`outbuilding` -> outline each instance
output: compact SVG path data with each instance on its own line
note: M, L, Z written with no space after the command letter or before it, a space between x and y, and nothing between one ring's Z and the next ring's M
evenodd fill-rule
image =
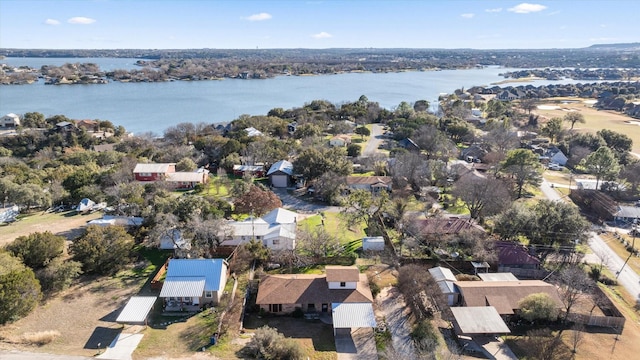
M383 251L385 248L384 238L381 236L377 236L379 237L364 237L362 241L363 243L363 251Z
M291 183L291 178L293 175L293 164L286 160L280 160L271 166L267 174L271 185L276 188L287 188Z

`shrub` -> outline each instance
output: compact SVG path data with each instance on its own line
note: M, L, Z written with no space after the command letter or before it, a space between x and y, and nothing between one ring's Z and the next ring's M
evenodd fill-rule
M529 321L540 320L546 320L553 321L557 319L559 312L555 303L547 293L534 293L523 298L519 303L520 311L519 315L524 319Z
M72 282L76 278L82 273L82 264L76 261L65 261L61 258L56 258L43 269L36 272L36 276L39 281L43 291L48 292L54 292L61 291L67 288Z
M302 318L304 316L304 312L303 311L300 307L296 307L292 313L292 316L295 318Z
M254 336L244 349L247 354L257 359L274 360L293 360L304 359L305 355L303 349L295 340L286 338L276 330L267 326L263 326L255 331Z
M130 263L134 244L134 240L132 236L127 233L123 227L119 226L100 227L95 225L90 225L87 229L86 233L70 245L70 251L76 261L82 263L84 273L94 273L104 275L111 275L116 273Z
M36 345L41 346L50 343L61 335L58 331L50 330L48 331L33 332L23 333L22 338L23 342L30 345Z
M434 352L438 345L438 335L436 330L428 319L424 319L426 320L422 320L415 325L410 335L413 339L418 349L423 352Z
M65 238L61 236L57 236L48 231L43 233L36 232L26 236L21 236L17 238L10 244L6 247L9 252L16 257L20 258L24 264L35 270L45 267L49 262L63 253L65 242Z
M0 252L0 325L14 321L26 315L34 309L41 297L40 285L31 269L25 266L16 258L7 253Z
M381 291L380 286L373 280L375 279L370 278L369 281L370 287L372 294L373 298L377 298L376 297L380 292Z

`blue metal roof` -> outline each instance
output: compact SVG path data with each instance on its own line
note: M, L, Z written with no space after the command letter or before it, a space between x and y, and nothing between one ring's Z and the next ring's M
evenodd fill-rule
M204 277L205 281L204 291L219 291L223 290L225 285L222 281L226 278L227 264L223 259L171 259L168 265L165 283L173 278Z

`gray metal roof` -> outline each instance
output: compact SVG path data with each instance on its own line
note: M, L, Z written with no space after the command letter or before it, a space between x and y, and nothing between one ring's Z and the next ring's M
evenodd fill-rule
M460 331L464 334L487 334L510 333L509 329L494 307L490 306L483 306L479 307L450 307Z
M271 166L267 173L267 175L271 175L272 173L280 171L283 172L288 175L293 175L293 164L290 162L286 160L280 160Z
M116 320L117 323L144 323L157 298L158 297L152 296L132 296L129 300L121 312Z
M442 267L434 267L428 269L429 272L432 277L436 282L441 281L457 281L456 277L450 269Z
M164 282L160 295L160 297L202 297L205 287L205 279L203 275L202 277L167 277Z
M519 281L519 279L509 272L505 272L503 273L478 273L478 276L484 281Z
M372 305L371 303L332 303L332 308L333 328L349 328L372 327L377 327Z

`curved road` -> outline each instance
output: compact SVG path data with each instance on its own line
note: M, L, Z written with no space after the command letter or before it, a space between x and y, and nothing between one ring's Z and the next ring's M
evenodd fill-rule
M588 242L589 246L597 257L599 262L601 258L604 265L614 274L619 274L617 281L635 298L637 303L640 304L640 276L627 265L622 268L625 261L612 250L601 237L594 232L591 232ZM541 185L541 189L547 198L551 200L559 201L563 198L552 188L550 183L544 180Z

